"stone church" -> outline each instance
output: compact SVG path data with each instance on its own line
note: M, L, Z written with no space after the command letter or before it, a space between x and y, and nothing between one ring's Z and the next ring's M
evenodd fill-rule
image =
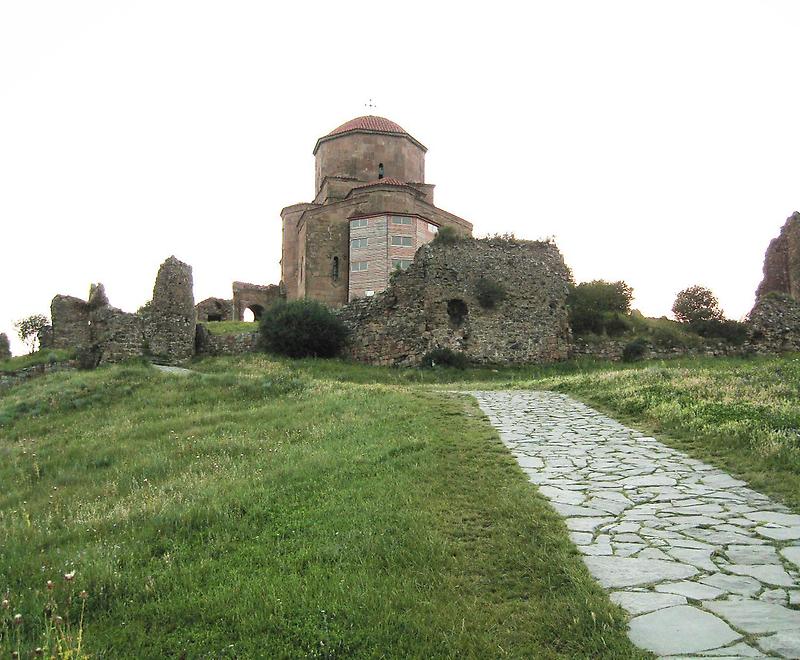
M309 298L337 307L357 298L369 297L385 289L393 271L409 267L417 249L434 238L440 227L449 226L463 234L472 235L472 224L434 205L434 185L425 182L425 161L426 147L396 123L379 116L362 116L348 121L317 140L313 153L315 157L315 196L312 202L291 205L281 210L282 226L281 278L287 300Z

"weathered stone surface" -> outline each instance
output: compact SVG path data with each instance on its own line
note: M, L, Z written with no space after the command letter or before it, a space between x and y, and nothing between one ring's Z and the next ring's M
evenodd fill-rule
M796 568L800 569L800 546L789 546L791 547L786 547L781 550L781 553L785 559L794 564Z
M680 595L667 593L641 592L629 591L615 591L610 594L611 600L621 606L632 615L635 616L656 610L678 605L683 605L687 603L686 598Z
M724 618L737 628L751 634L774 632L788 630L800 630L800 612L776 604L753 600L731 600L729 601L712 601L704 602L704 607Z
M351 331L345 355L359 361L388 365L418 365L425 354L438 347L464 353L474 363L525 363L561 360L568 356L570 337L566 308L569 273L555 244L544 242L466 239L452 244L431 243L419 249L410 268L394 275L387 289L371 298L358 299L341 309L340 317ZM481 278L502 284L507 294L492 307L482 306L478 298L478 283Z
M666 580L675 580L693 576L698 572L696 568L675 562L659 560L618 557L594 557L588 556L583 558L593 576L605 587L614 588L647 584L660 582Z
M91 312L92 311L110 304L106 294L104 286L102 283L90 284L90 292L87 304Z
M116 363L129 359L142 356L144 352L144 323L141 317L121 310L107 304L92 310L91 315L91 332L97 364Z
M194 305L192 271L190 266L171 256L159 268L153 292L150 323L146 333L150 353L155 361L179 365L189 360L194 355L196 314Z
M10 344L8 337L5 333L0 333L0 360L6 360L11 357Z
M198 323L205 322L230 321L233 317L233 301L230 299L223 299L214 297L210 297L198 303L195 307Z
M51 301L51 320L53 331L53 348L60 349L73 349L79 352L91 347L91 335L89 323L89 309L86 302L73 296L57 295Z
M766 252L763 269L763 279L758 288L756 294L759 298L770 292L776 292L788 294L796 300L800 301L800 213L794 212L786 221L780 232L779 236L771 241Z
M758 299L755 305L749 314L747 321L750 327L750 344L762 352L777 352L796 351L800 350L800 303L787 294L777 293L770 293Z
M660 655L694 653L717 648L741 638L741 635L732 630L726 623L713 615L689 606L676 606L641 615L630 622L630 638L637 645Z
M763 637L758 640L758 645L765 651L776 654L785 658L796 659L800 658L800 629L782 631L770 636Z
M723 595L723 591L717 588L700 583L684 580L685 581L663 583L656 585L656 591L666 593L680 595L693 600L713 599Z

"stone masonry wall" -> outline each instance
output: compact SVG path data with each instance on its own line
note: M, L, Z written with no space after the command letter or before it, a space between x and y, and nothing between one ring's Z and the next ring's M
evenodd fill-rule
M771 293L760 298L749 314L747 321L751 329L750 341L761 348L763 352L771 352L776 353L794 351L800 351L800 302L786 294Z
M255 332L250 332L221 335L212 334L202 324L198 324L196 332L196 354L201 355L213 356L228 355L237 355L256 351L258 347L259 334Z
M91 342L91 333L89 323L89 308L87 302L73 296L57 295L51 301L52 347L58 349L77 349L89 346Z
M196 314L194 305L192 271L190 266L171 256L160 267L155 282L151 307L151 320L146 334L150 353L155 361L177 365L190 360L194 354Z
M568 358L570 338L566 308L569 274L559 250L553 243L492 239L464 239L452 244L433 243L420 248L408 270L396 274L385 291L371 298L358 299L337 312L351 332L345 353L347 357L372 364L408 366L418 365L426 353L436 348L446 348L464 353L472 362L484 364L547 362ZM480 279L500 283L505 289L507 296L492 308L482 307L477 296Z
M219 321L230 321L233 317L233 303L232 299L224 299L212 297L199 302L195 307L198 322Z
M800 300L800 213L796 212L787 219L781 230L779 236L771 241L765 255L763 270L763 279L757 290L756 297L760 298L770 292L786 293L796 300Z

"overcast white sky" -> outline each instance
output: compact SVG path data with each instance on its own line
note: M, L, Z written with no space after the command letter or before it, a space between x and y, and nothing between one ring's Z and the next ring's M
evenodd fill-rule
M0 0L0 332L14 333L13 321L33 313L47 313L54 293L88 296L89 282L103 282L113 305L132 311L149 299L158 265L172 254L194 266L195 298L230 297L232 280L278 283L281 208L314 196L313 147L317 138L352 117L370 113L363 105L373 97L377 113L397 122L428 147L427 180L435 184L437 205L474 222L476 235L511 232L522 238L555 237L577 281L625 279L635 290L635 306L648 315L668 314L676 292L697 282L713 289L729 317L740 318L751 308L766 245L800 203L800 3L795 0L723 0L495 2L329 2Z

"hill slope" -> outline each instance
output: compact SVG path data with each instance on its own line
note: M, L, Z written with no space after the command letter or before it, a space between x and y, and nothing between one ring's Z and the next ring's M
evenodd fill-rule
M397 385L342 383L315 379L313 370L296 371L285 363L258 357L246 372L233 371L225 361L200 365L209 371L185 377L162 374L146 366L121 366L89 372L54 373L0 394L0 587L11 608L0 613L6 650L20 641L23 650L42 644L42 613L49 595L59 604L58 613L78 620L81 600L67 601L70 591L87 590L84 646L94 657L499 657L640 657L628 642L621 613L589 578L558 517L535 492L471 402ZM8 616L21 612L24 624L12 627ZM76 571L70 583L59 576Z

